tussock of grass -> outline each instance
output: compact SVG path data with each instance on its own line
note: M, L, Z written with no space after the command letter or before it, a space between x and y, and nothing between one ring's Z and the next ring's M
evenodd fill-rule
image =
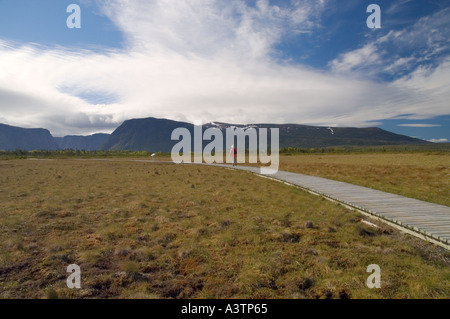
M83 161L69 160L37 162L15 160L0 162L0 298L293 298L447 298L450 294L449 281L449 252L379 224L380 229L361 223L361 215L295 188L258 177L249 173L212 167L147 163ZM366 267L374 263L380 265L382 273L382 289L374 290L365 287ZM73 290L66 288L66 267L73 262L81 267L82 289Z

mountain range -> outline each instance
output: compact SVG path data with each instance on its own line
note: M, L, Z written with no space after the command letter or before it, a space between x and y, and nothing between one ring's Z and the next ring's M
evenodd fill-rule
M111 134L96 134L88 136L75 136L53 137L47 129L28 129L0 124L0 150L52 150L63 149L86 150L125 150L159 152L170 152L175 144L180 141L171 141L172 131L177 128L187 128L193 137L194 124L165 119L149 118L143 119L133 119L125 121ZM251 127L257 130L264 128L279 128L280 148L294 147L305 148L313 148L333 146L365 146L388 145L425 144L431 143L419 139L397 134L374 127L365 128L313 126L296 124L262 124L240 125L216 122L203 125L203 130L213 127L221 130L224 136L226 128L233 127L245 129Z

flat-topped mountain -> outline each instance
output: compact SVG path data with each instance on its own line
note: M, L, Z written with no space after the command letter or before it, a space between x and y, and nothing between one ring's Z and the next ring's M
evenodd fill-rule
M56 150L58 147L54 139L48 130L40 128L27 129L3 124L0 124L0 150L8 150L10 151L18 149L27 151L32 150Z

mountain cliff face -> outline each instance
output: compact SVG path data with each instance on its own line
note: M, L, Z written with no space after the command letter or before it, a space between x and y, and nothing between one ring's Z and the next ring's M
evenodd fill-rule
M102 147L105 150L122 150L145 151L166 152L170 152L172 148L178 141L171 141L171 135L173 130L179 127L183 127L192 132L194 127L192 124L164 119L147 118L145 119L134 119L126 121L114 131Z
M37 129L28 129L6 125L4 124L0 124L0 150L10 150L8 151L19 149L28 151L31 150L56 150L58 147L54 139L48 130L39 128Z
M280 137L280 148L292 147L311 148L334 146L344 146L353 145L358 146L381 145L424 144L429 142L418 139L389 132L376 127L366 128L359 128L323 127L292 124L265 124L237 125L226 123L213 122L204 125L203 129L214 127L220 129L225 137L225 130L229 127L237 127L245 129L251 127L257 130L261 128L278 128ZM118 128L113 132L103 146L104 150L134 150L139 151L143 150L155 152L170 152L172 148L179 141L172 141L171 138L172 131L176 128L181 127L187 128L193 137L194 126L190 123L180 122L163 119L149 118L143 119L135 119L126 121ZM203 144L208 144L209 140Z
M98 133L100 134L96 134L88 136L72 136L56 137L54 138L58 146L58 148L64 150L64 149L83 150L90 151L97 150L101 149L102 145L103 145L110 135L108 134L104 134Z

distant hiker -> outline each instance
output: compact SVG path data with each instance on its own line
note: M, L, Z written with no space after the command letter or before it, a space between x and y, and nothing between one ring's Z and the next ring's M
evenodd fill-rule
M155 159L156 153L152 153L154 154L151 154L152 160L155 161Z
M234 145L232 145L230 151L230 155L232 158L233 167L234 166L236 166L237 154L237 148L234 147Z

